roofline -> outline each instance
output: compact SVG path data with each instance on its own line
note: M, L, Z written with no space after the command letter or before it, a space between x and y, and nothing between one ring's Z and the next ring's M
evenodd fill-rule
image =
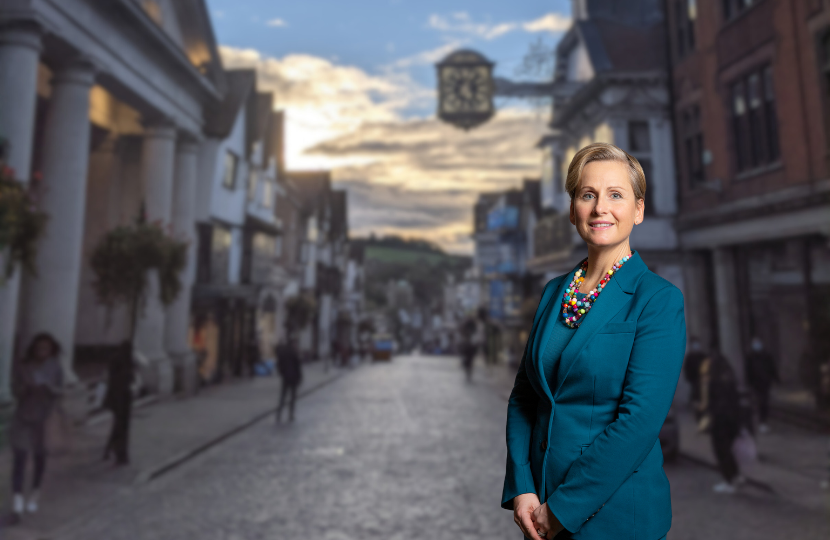
M143 30L170 53L170 57L183 67L185 72L191 77L208 96L218 101L222 99L222 91L210 82L190 61L183 51L149 16L137 3L131 0L114 0L124 9L141 25ZM220 58L220 68L222 67Z

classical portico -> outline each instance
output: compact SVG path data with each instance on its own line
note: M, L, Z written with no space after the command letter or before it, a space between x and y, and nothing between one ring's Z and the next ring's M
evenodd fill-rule
M181 2L157 1L153 10L134 0L115 0L105 3L88 0L11 0L0 7L0 72L16 76L0 78L0 137L9 142L5 160L24 183L35 169L43 176L36 192L39 206L50 217L36 256L37 275L15 276L0 288L0 403L8 401L9 376L15 340L18 353L33 334L46 331L56 336L63 349L62 361L68 383L86 376L99 351L128 338L128 326L119 310L106 315L92 292L88 255L105 231L134 220L143 206L149 221L158 220L191 243L190 256L194 256L194 210L197 158L202 138L203 112L221 99L224 79L203 0ZM174 304L165 308L152 293L137 328L136 349L147 361L143 375L150 388L165 394L174 391L174 363L187 362L190 292L194 263L191 259L183 277L183 293Z

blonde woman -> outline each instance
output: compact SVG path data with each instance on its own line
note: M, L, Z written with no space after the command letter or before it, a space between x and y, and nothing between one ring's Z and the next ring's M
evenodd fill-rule
M570 220L587 246L588 256L569 272L546 283L525 348L508 405L507 434L508 457L501 507L514 510L514 519L527 539L551 539L565 529L569 531L558 538L656 540L664 538L671 525L670 492L658 436L671 404L683 362L686 339L683 297L678 288L650 271L629 242L631 231L644 220L646 179L638 160L611 144L597 142L578 151L569 166L566 187L571 199Z

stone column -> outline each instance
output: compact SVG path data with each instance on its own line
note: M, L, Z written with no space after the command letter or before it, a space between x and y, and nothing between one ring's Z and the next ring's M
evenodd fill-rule
M15 170L17 179L25 183L30 175L37 90L37 73L41 44L41 30L34 23L0 27L0 75L0 110L0 138L6 140L5 163ZM13 355L20 281L20 272L16 272L0 286L0 405L10 399L10 371ZM0 253L0 266L4 256Z
M717 327L721 353L727 358L732 365L739 380L743 382L743 353L741 343L741 337L734 255L733 249L727 246L715 248L713 252L714 280L717 316Z
M186 395L192 393L196 390L196 363L188 342L190 315L191 292L195 277L197 246L197 238L195 224L197 168L197 157L198 145L194 142L184 140L179 142L176 158L176 176L174 184L172 224L173 231L176 236L188 242L187 264L181 276L181 291L175 302L168 307L165 340L167 351L173 361L177 374L178 385Z
M89 93L94 82L95 74L92 64L86 59L76 58L55 72L52 82L52 93L44 129L43 150L43 187L39 206L50 216L44 236L38 246L36 258L37 275L25 278L22 327L27 338L39 332L48 332L54 335L63 348L62 362L67 383L73 384L77 379L72 368L76 316L83 241L86 188L90 144Z
M146 218L148 222L160 221L167 228L171 219L176 140L176 131L172 125L158 125L147 129L142 149L140 183L143 189ZM152 271L148 277L148 290L143 312L136 326L135 347L145 358L148 364L143 371L148 384L154 391L166 396L173 392L173 368L164 346L165 324L165 308L159 298L159 286L157 273Z

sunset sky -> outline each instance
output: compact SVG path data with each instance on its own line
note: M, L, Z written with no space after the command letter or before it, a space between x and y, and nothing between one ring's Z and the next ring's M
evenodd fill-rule
M570 24L569 0L505 2L489 0L465 1L411 1L407 0L274 2L270 0L207 0L226 68L256 67L259 91L274 91L276 107L287 111L287 161L290 169L334 169L335 186L349 191L349 222L352 236L391 233L432 240L450 252L471 253L472 206L479 191L506 189L518 185L523 177L538 177L541 155L534 145L545 132L548 111L519 100L496 98L498 113L488 124L466 133L436 120L435 63L457 48L474 48L496 63L496 75L518 79L517 70L531 43L539 39L552 47Z

